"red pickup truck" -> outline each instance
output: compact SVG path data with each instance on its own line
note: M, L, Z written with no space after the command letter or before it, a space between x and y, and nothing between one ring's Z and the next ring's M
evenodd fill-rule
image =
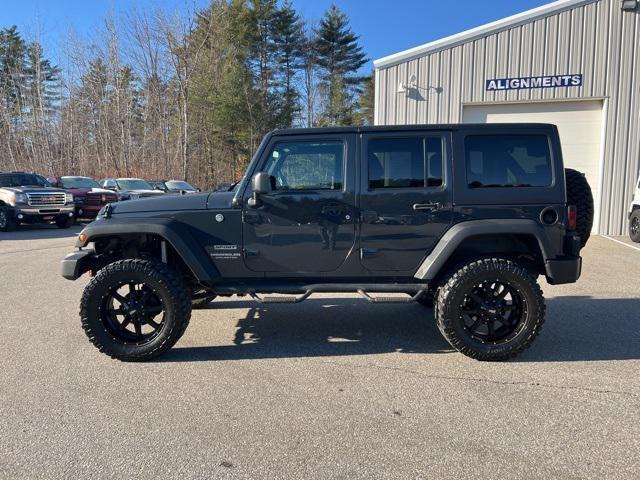
M109 203L118 202L118 197L115 192L101 188L97 181L89 177L77 176L65 176L57 177L47 177L47 180L54 186L68 191L72 193L74 197L76 218L86 218L90 219L95 218L102 207Z

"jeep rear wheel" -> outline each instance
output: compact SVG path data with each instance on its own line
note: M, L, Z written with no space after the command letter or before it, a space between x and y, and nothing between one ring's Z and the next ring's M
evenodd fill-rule
M591 189L584 174L574 169L566 168L565 171L567 200L569 205L575 205L577 210L576 231L581 240L581 247L585 246L590 236L593 224L594 210L594 203Z
M484 258L469 263L452 274L438 291L437 303L435 313L438 326L447 341L457 350L474 359L490 361L504 360L516 356L530 346L544 323L545 307L541 289L536 281L526 269L510 260L499 258Z
M632 214L630 219L629 230L629 234L632 241L636 242L640 242L640 209L636 209Z
M92 343L102 352L114 358L125 361L141 361L150 359L159 355L173 346L186 330L191 316L191 302L190 293L181 278L166 265L155 261L135 259L116 261L101 269L85 289L82 299L80 315L83 328Z

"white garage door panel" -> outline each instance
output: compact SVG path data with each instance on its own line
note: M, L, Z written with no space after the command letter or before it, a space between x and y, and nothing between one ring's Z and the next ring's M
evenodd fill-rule
M546 102L523 104L465 105L463 111L463 123L550 123L558 126L562 148L565 166L585 173L594 194L594 199L598 198L600 182L600 148L602 132L602 101L574 101L569 102Z

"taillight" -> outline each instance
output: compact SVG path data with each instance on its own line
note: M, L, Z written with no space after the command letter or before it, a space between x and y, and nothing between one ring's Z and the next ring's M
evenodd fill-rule
M577 207L573 205L569 205L571 206L568 206L568 229L571 230L576 230L577 222Z

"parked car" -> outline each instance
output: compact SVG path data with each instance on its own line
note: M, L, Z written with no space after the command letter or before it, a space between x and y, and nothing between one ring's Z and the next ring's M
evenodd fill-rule
M145 180L137 178L116 178L114 179L102 179L100 182L101 187L110 190L114 191L118 194L119 200L133 200L146 197L156 197L165 193L156 189Z
M43 176L31 173L17 172L0 173L0 231L13 231L19 224L36 223L54 223L61 228L67 228L74 224L74 213L75 207L73 194L52 186Z
M90 341L103 353L120 360L139 361L155 357L173 346L187 329L192 309L204 306L215 297L243 293L262 303L298 303L318 292L355 292L374 304L418 302L434 309L436 323L450 346L478 360L503 360L516 356L531 345L545 321L544 299L537 278L543 274L551 285L577 282L582 266L580 251L588 240L593 219L593 197L583 174L564 167L557 127L546 124L465 124L461 125L371 127L279 130L267 135L235 191L206 193L116 203L78 235L77 249L62 261L62 276L75 280L87 271L93 276L82 297L80 309L81 324Z
M166 193L178 194L185 193L196 193L200 191L200 190L189 183L185 181L179 180L159 180L155 181L149 181L153 188Z
M632 241L640 243L640 179L639 177L636 187L634 195L629 210L629 234Z
M47 177L47 180L54 186L70 192L74 195L75 209L75 214L76 218L95 218L102 207L109 203L118 202L118 195L113 191L101 188L98 182L90 177L76 176L67 176L55 177Z

